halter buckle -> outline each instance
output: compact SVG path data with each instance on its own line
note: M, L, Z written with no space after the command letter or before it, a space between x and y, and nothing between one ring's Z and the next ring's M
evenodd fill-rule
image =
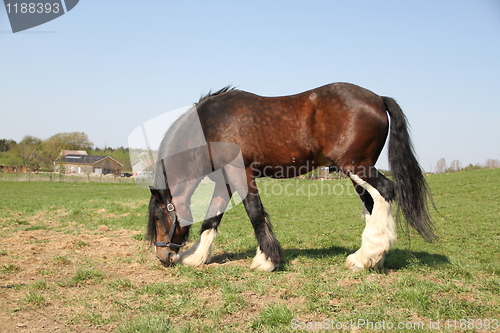
M173 212L175 209L174 205L170 203L166 205L166 206L168 212Z

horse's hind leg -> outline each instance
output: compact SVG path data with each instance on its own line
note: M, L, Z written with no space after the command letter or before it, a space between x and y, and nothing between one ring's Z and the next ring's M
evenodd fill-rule
M396 239L395 224L392 216L391 207L391 203L394 198L394 183L381 174L373 167L367 176L348 172L349 176L355 184L357 190L363 203L366 222L366 226L362 234L362 245L360 249L347 257L345 267L354 270L379 267L383 264L385 254Z
M281 255L281 251L279 243L275 237L269 220L269 216L265 211L258 192L254 178L248 183L248 195L243 199L243 203L254 229L258 244L257 253L252 262L251 268L269 272L274 270L278 267Z
M211 258L211 254L212 244L217 234L217 229L220 223L231 196L231 192L224 179L217 179L214 191L206 217L202 225L200 237L196 243L187 250L175 257L173 261L188 266L200 266L210 262Z

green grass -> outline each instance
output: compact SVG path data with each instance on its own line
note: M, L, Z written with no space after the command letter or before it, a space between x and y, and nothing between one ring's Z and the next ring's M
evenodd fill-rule
M141 229L145 219L139 219L147 213L148 191L131 184L72 183L26 182L19 182L1 181L0 202L0 227L3 228L0 235L20 230L28 231L41 230L54 230L55 227L47 225L45 221L52 220L57 222L57 228L67 227L71 221L90 230L96 229L100 225L111 225L115 228L133 229L134 230Z
M0 274L11 274L16 272L21 271L21 268L13 264L8 264L6 265L2 265L0 268Z
M117 330L118 333L125 333L148 332L169 332L173 327L172 323L169 318L161 314L155 315L150 315L138 317L131 320L126 323L119 326Z
M131 290L135 288L132 282L128 279L121 279L119 278L109 282L109 286L114 289L119 290Z
M119 332L296 332L313 325L371 322L407 323L414 328L424 322L422 332L437 332L430 327L431 322L443 325L449 320L469 320L500 319L500 170L478 170L459 173L427 175L437 209L432 215L440 241L433 244L426 243L412 231L409 236L399 229L399 240L386 257L385 268L381 271L350 272L342 268L345 257L359 247L364 224L360 203L349 180L334 180L326 182L299 180L264 180L259 182L264 205L271 215L275 233L283 248L283 260L279 270L271 274L248 269L256 248L252 227L241 204L226 212L214 245L214 264L199 268L176 266L165 268L157 263L153 252L146 249L120 261L112 261L111 256L120 257L120 252L107 257L81 257L93 244L89 238L74 242L63 252L52 255L43 268L44 274L25 288L2 289L11 298L17 297L24 311L54 304L68 311L67 321L75 330L105 326ZM113 230L123 229L137 231L123 247L144 248L143 232L145 228L148 192L131 184L69 183L19 183L0 181L0 241L24 233L57 232L63 235L99 234L95 229L104 224ZM9 260L24 254L14 253L0 242L0 277L9 278L23 274L26 267ZM190 241L196 240L200 224L195 224ZM104 243L112 241L112 236L106 236Z
M84 270L78 270L71 280L71 283L76 285L84 283L90 281L95 282L99 282L103 279L104 275L102 272L90 269L86 269Z
M287 306L281 305L272 305L264 308L260 313L256 321L252 326L254 328L259 328L263 327L265 328L284 327L288 326L293 318L293 313L289 310Z
M54 256L53 262L60 265L67 265L71 264L71 260L65 256L61 256L59 255L55 257Z
M27 293L23 301L24 301L25 304L30 305L36 307L42 307L46 302L45 298L39 293L34 291L31 291Z

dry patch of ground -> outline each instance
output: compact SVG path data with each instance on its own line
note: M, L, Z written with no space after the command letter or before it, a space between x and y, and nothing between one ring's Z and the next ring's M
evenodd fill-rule
M246 287L242 287L241 296L236 296L233 289L224 295L224 283L233 282L236 287L245 274L254 274L249 269L250 259L228 260L227 256L216 252L215 262L198 269L190 269L185 276L181 276L172 269L161 266L156 259L153 250L143 238L143 232L123 229L114 230L107 225L100 225L91 231L71 222L63 227L49 214L40 213L30 218L22 230L14 231L14 227L4 229L0 250L0 320L2 327L1 332L109 332L115 330L122 323L135 316L142 316L157 312L168 312L167 299L172 303L172 311L176 310L175 303L185 307L172 317L180 321L195 318L209 322L220 313L222 321L245 324L252 317L256 316L265 305L280 299L281 294L266 294L246 291ZM183 288L181 284L196 280L196 275L222 266L235 269L244 268L244 273L238 277L228 276L225 282L212 288L208 286L200 286L198 290L190 287L170 292L169 287ZM210 319L200 309L217 309ZM195 302L197 306L188 306L190 301ZM100 214L108 214L105 209ZM62 210L56 214L66 214Z
M0 321L2 325L2 331L15 332L53 331L57 332L110 330L114 325L95 325L88 329L83 328L78 324L95 309L103 319L102 323L106 322L106 307L111 305L107 295L109 286L100 281L125 279L135 286L153 282L165 282L166 276L160 273L148 246L137 236L140 232L122 229L113 230L107 226L102 225L91 231L71 225L56 231L56 222L46 221L47 229L11 232L8 237L2 237L0 261ZM38 218L31 218L31 223L39 223Z

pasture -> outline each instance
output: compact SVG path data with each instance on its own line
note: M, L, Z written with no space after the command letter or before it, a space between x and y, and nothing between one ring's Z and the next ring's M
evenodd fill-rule
M149 192L132 184L22 182L0 181L0 331L15 332L294 332L307 330L394 331L402 328L430 332L441 330L500 332L500 169L493 169L427 176L438 211L432 211L439 243L427 244L412 231L398 230L399 240L388 254L382 271L351 272L342 268L346 256L358 249L364 224L361 214L361 204L349 180L311 181L294 179L285 181L263 180L259 182L263 203L270 214L275 233L283 248L284 259L279 270L272 273L248 270L257 246L252 227L241 204L225 213L213 248L214 262L201 268L161 267L144 237ZM199 223L192 227L190 245L198 238Z

